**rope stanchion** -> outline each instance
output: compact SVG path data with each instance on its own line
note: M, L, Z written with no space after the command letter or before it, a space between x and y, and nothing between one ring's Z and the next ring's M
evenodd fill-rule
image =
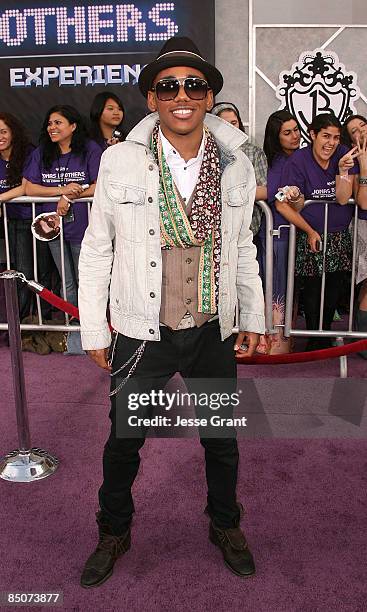
M5 480L13 482L33 482L44 478L54 473L58 466L58 460L45 451L38 448L31 448L30 435L23 365L17 291L16 280L19 276L17 272L8 271L0 275L4 279L11 359L18 434L19 448L5 456L0 462L0 477Z

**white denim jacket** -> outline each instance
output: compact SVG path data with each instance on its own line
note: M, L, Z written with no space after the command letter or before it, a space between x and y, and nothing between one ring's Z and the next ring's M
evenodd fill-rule
M79 262L79 306L83 348L87 350L100 349L109 346L111 338L106 313L108 297L110 301L111 324L118 332L135 339L158 341L160 337L159 325L162 273L158 196L159 182L159 170L149 147L151 134L158 117L155 113L143 119L129 134L126 141L108 148L102 157L89 224L82 245ZM222 207L221 230L222 238L218 311L222 340L231 336L237 300L240 308L240 330L251 332L264 333L264 301L252 233L249 228L251 220L256 186L253 167L240 148L247 137L234 127L215 116L206 114L205 123L215 138L219 148L222 171Z

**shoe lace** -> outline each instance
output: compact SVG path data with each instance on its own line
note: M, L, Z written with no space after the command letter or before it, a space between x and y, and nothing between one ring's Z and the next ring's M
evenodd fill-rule
M243 549L244 551L248 547L246 539L244 535L239 528L220 529L216 528L215 530L220 541L223 545L226 542L228 542L232 548L239 550Z
M116 536L109 534L101 532L99 542L97 546L97 550L107 551L115 556L117 556L126 550L125 543L126 533L122 536Z

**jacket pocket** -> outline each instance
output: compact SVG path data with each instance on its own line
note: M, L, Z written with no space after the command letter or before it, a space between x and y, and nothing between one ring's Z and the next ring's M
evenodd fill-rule
M237 239L240 231L244 216L245 206L248 200L247 193L246 182L235 187L231 188L227 191L227 201L229 206L231 222L231 235L230 240L234 240Z
M229 206L237 207L242 206L246 203L247 199L246 186L246 182L235 187L228 189L227 193L227 197Z
M117 236L122 238L131 242L142 242L145 236L144 233L146 209L145 202L146 190L135 186L128 186L118 182L111 181L107 187L107 194L109 198L114 204L116 219Z

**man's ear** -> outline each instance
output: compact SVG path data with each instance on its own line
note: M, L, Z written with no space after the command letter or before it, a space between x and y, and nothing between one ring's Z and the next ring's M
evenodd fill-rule
M316 135L314 131L315 130L311 130L309 131L310 135L310 136L313 142L316 138Z
M211 110L214 104L214 100L213 91L210 89L209 88L207 95L207 99L206 108L208 112Z
M150 111L155 112L157 109L156 100L154 92L153 92L149 90L148 92L147 99L147 105Z

